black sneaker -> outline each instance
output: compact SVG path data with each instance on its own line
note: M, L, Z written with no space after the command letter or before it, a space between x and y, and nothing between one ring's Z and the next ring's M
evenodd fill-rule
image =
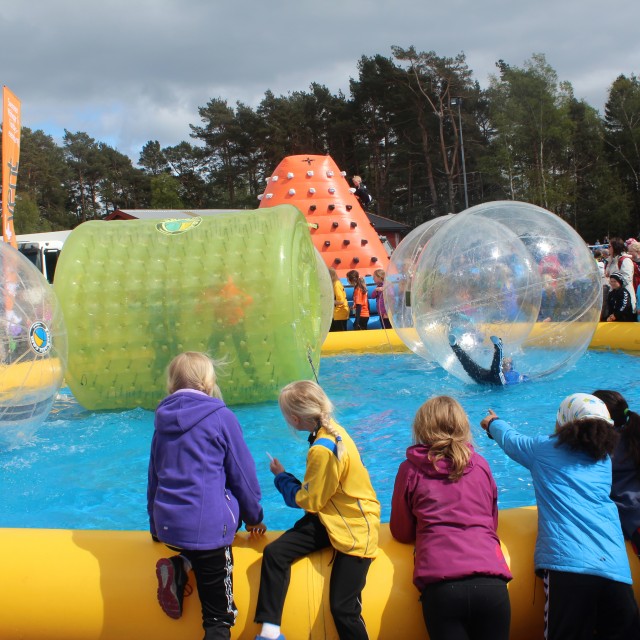
M183 600L185 593L185 588L188 587L188 575L184 568L184 564L181 556L174 556L170 558L163 558L159 560L156 565L156 574L158 581L157 597L160 605L164 612L170 617L174 619L178 619L182 616ZM190 591L185 595L189 595Z

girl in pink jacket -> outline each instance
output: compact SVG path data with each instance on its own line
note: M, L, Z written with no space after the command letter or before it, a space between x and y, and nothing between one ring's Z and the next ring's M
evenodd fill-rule
M486 460L474 451L468 417L459 403L451 397L440 396L431 399L421 406L414 419L413 428L414 445L407 449L407 460L400 465L394 486L390 524L391 533L399 542L415 544L414 583L420 592L424 617L430 639L509 640L510 606L507 583L512 577L501 550L497 530L498 517L497 488Z

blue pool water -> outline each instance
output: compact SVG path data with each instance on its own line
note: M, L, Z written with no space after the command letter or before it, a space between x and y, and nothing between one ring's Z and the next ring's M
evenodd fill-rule
M448 394L458 399L470 416L477 448L489 461L498 485L500 508L506 508L535 504L529 472L507 458L477 425L489 406L528 435L552 432L558 404L565 396L578 391L589 392L599 388L613 388L624 394L632 408L640 407L640 385L637 356L618 352L588 351L574 368L560 377L501 389L461 383L437 366L410 354L345 356L321 359L320 381L337 407L337 417L357 442L382 506L383 521L388 521L395 473L411 440L411 421L418 406L431 395ZM65 389L54 405L53 412L29 445L0 453L0 527L113 529L130 530L146 529L146 483L149 446L153 430L153 413L139 409L123 412L86 412ZM302 513L285 506L273 484L266 451L279 458L287 470L302 478L307 447L306 439L292 435L274 402L235 408L258 468L264 498L265 522L272 529L287 529Z

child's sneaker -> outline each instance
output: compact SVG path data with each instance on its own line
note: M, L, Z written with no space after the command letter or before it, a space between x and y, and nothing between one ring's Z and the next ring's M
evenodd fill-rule
M499 337L495 336L490 336L490 340L493 344L498 346L502 345L502 341Z
M457 339L455 335L456 334L451 333L448 337L449 343L451 347L455 346L457 343Z
M188 576L181 556L174 556L170 558L163 558L159 560L156 565L156 573L158 581L157 599L164 612L170 617L174 619L178 619L182 616L183 598L185 594L185 588L188 587ZM189 589L186 595L190 594L192 590Z

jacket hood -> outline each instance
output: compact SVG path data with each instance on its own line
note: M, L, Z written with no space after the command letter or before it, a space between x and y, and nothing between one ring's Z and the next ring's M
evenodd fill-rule
M163 399L158 406L156 413L155 427L158 433L179 435L188 431L208 416L226 406L222 400L208 396L202 392L190 390L179 390Z
M428 457L430 447L422 444L416 444L408 448L406 452L407 459L423 473L428 477L441 478L445 478L451 473L451 462L447 459L440 460L437 464L437 469ZM468 464L463 473L464 476L471 471L475 465L475 452L472 446L468 445L472 453L471 457Z

